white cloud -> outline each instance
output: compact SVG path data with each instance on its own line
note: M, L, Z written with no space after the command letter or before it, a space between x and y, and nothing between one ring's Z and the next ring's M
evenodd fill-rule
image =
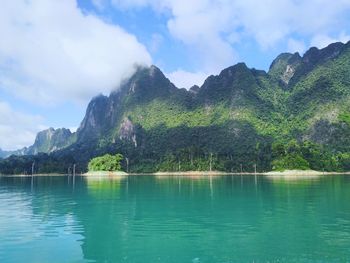
M230 8L228 10L226 1L216 1L216 2L205 0L194 0L190 1L184 0L133 0L127 1L115 0L111 0L112 4L118 8L124 9L127 8L141 8L149 5L157 12L171 13L171 17L167 20L167 27L171 35L175 38L183 42L191 48L190 56L193 61L197 61L195 65L203 70L211 72L233 64L237 59L237 55L231 45L229 40L232 40L233 34L227 36L228 40L223 37L222 34L230 33L232 24Z
M148 5L158 12L164 12L166 16L170 13L167 23L168 29L172 36L189 46L193 59L198 61L197 69L207 71L217 70L237 62L237 55L235 51L235 45L254 40L263 50L272 48L278 45L293 51L305 49L308 44L308 40L319 34L327 36L331 35L343 28L348 28L349 24L350 0L310 0L306 1L294 0L269 0L265 1L247 0L133 0L126 1L117 0L110 0L116 8L142 8ZM294 39L305 39L305 43Z
M223 38L221 34L227 32L227 26L225 23L226 21L229 25L229 21L226 17L227 13L221 6L208 8L205 3L203 5L192 5L193 12L189 12L189 10L180 8L181 4L180 1L173 6L174 17L168 21L167 25L170 32L173 36L193 48L194 54L194 58L200 62L198 63L202 70L209 71L215 71L219 68L222 68L233 64L237 59L236 53L230 43Z
M77 131L78 127L76 126L72 127L69 127L69 130L73 133Z
M163 36L161 34L155 33L153 35L152 33L151 39L148 45L150 52L155 53L158 51L164 40Z
M304 41L292 39L292 38L288 40L287 48L289 53L290 52L292 53L299 52L301 54L305 51L306 47Z
M99 93L108 93L119 84L122 79L133 73L135 64L151 64L151 58L146 49L135 37L116 25L108 24L95 16L83 14L77 6L76 0L38 0L34 1L20 0L2 1L0 12L0 88L5 89L15 95L36 103L49 104L56 103L64 100L79 101L85 101Z
M25 114L25 113L18 112L12 109L9 104L0 101L0 147L5 150L15 150L33 144L36 136L37 132L46 128L46 126L42 125L43 119L41 116Z
M201 72L188 72L180 69L173 72L169 73L166 74L169 79L179 88L184 88L188 89L195 85L201 86L204 82L204 81L208 76L208 74Z
M344 32L342 32L338 35L339 36L334 38L326 35L317 35L313 37L311 41L311 45L319 48L323 48L327 46L332 43L337 42L341 42L345 43L349 41L350 39L350 35L348 35Z

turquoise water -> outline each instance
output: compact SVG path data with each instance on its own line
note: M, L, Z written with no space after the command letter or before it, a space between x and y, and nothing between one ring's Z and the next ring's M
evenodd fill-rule
M89 180L77 176L74 180L70 177L46 177L26 178L0 177L0 262L136 262L150 263L157 262L183 263L276 262L350 262L350 176L337 176L295 181L273 180L262 177L223 176L219 177L174 177L137 176L111 180Z

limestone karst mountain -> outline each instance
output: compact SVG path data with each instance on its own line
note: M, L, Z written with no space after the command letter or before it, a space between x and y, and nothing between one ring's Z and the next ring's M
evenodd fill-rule
M50 155L24 156L25 161L40 157L43 171L63 171L69 163L77 163L82 170L86 169L86 164L91 157L108 152L113 153L119 152L128 158L130 171L185 170L207 170L210 162L212 169L231 171L239 171L242 163L246 170L252 170L256 164L259 171L284 168L306 168L332 170L345 170L350 168L350 42L346 44L334 43L323 49L312 48L303 55L284 53L278 56L272 63L268 72L248 68L243 62L225 69L218 76L209 76L201 87L195 86L188 90L176 88L164 75L159 68L152 66L148 68L141 67L115 91L108 96L100 95L92 99L88 106L85 117L76 133L72 134L66 130L47 131L39 134L34 145L28 148L26 154L48 153ZM7 159L8 164L0 163L0 170L11 172L11 160ZM12 157L15 161L20 157Z

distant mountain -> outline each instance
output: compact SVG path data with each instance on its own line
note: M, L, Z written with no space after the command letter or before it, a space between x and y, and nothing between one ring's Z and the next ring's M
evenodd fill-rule
M28 147L25 147L21 149L12 151L2 151L0 148L0 158L5 158L14 155L20 156L27 155L35 155L39 153L51 153L58 150L65 148L75 142L76 135L68 129L62 128L58 129L50 128L37 133L34 144Z
M34 155L40 153L49 153L65 148L75 142L75 136L69 129L61 128L59 129L49 128L38 133L35 140L34 144L28 148L25 152L25 154L30 155Z
M0 147L0 158L5 158L9 156L8 153L8 151L3 151Z
M10 151L2 151L4 150L0 149L0 158L6 158L12 155L16 155L19 156L26 155L27 153L27 149L29 148L25 147L23 148L18 150Z
M230 171L252 171L256 165L259 172L274 169L295 168L325 170L350 170L350 42L346 44L334 43L323 49L312 48L303 55L287 53L280 54L272 63L268 72L248 68L243 62L225 69L218 76L209 76L201 87L195 86L188 90L176 88L157 67L141 67L114 92L107 96L100 95L92 99L87 108L86 114L77 132L73 134L64 129L55 131L49 130L39 134L34 145L28 148L27 154L46 153L52 154L26 158L40 158L42 171L65 171L66 167L75 163L84 171L89 158L108 152L112 153L121 152L128 160L130 171L187 170L205 170L212 169Z

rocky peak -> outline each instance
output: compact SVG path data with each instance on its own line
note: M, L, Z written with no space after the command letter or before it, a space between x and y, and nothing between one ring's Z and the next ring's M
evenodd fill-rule
M199 90L198 95L199 98L207 102L214 102L223 101L228 99L232 99L237 93L242 94L249 93L251 88L255 86L255 78L251 70L247 67L245 63L239 63L235 65L227 68L220 72L220 74L216 76L211 76L207 78L202 86Z
M72 134L70 130L68 129L63 128L59 129L49 128L38 133L35 140L34 144L28 148L26 154L49 153L59 149L61 149L67 146L68 146L68 144L72 142L71 138Z
M145 86L150 89L153 85L158 86L158 83L166 84L162 87L164 88L168 88L172 85L170 85L170 81L166 78L162 71L157 67L153 65L149 67L140 67L136 72L130 79L132 84L133 83L139 84L145 84L148 82L149 85Z
M302 59L298 52L293 54L289 53L282 53L273 61L270 67L268 74L274 79L278 81L281 85L285 87L288 86L289 82L293 76L294 76L295 72L300 64Z
M330 60L335 59L345 50L348 44L339 43L334 43L322 49L319 49L315 47L310 48L303 56L300 65L296 69L293 77L288 84L291 87L295 85L299 81L301 77L306 75L310 72L316 67L322 65Z
M156 76L156 74L159 74L164 76L160 69L154 65L151 65L148 71L149 71L149 76L152 78Z
M242 73L249 72L249 70L245 63L239 63L235 65L227 68L221 71L219 75L215 76L212 75L207 78L204 82L204 83L200 89L200 90L204 90L212 88L215 84L219 84L222 86L230 87L232 83L232 81L236 79L234 78L239 78Z
M79 138L92 138L98 136L101 130L104 125L106 118L106 114L109 102L109 98L103 95L99 95L91 100L91 101L88 105L85 116L77 132Z
M333 43L326 47L322 49L319 49L315 47L310 48L304 55L303 58L303 62L306 63L314 64L326 61L330 59L332 59L338 56L343 50L345 46L346 45L340 42L336 42L338 43Z
M113 93L119 93L123 97L127 96L129 103L139 103L148 101L153 99L157 97L167 97L173 93L177 91L177 88L169 81L158 67L153 65L150 67L139 67L133 75L126 81L122 84L121 89Z
M199 92L200 88L198 85L196 85L192 86L189 90L189 92L194 93L192 94L197 94Z
M249 70L245 63L241 62L242 63L238 63L225 69L220 72L219 77L224 78L230 78L237 74L238 74L243 71L243 72Z
M153 99L160 97L168 97L172 94L178 91L178 90L165 76L157 66L144 67L138 67L133 75L122 83L119 88L111 93L108 97L100 95L92 99L87 108L85 116L77 132L78 141L82 141L98 139L112 129L116 128L121 122L124 109L139 104L145 103Z

